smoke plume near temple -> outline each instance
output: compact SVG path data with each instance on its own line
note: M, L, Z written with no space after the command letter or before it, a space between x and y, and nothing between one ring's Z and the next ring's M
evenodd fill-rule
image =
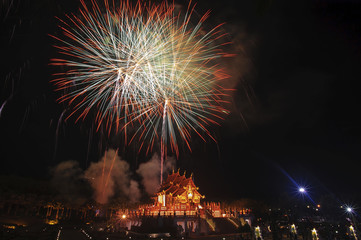
M120 158L117 151L112 149L108 149L110 150L105 151L104 156L97 162L93 162L85 172L84 176L88 180L92 187L94 191L94 199L99 203L103 204L107 203L110 198L118 191L119 191L126 196L133 202L138 201L140 197L140 192L138 187L138 183L131 179L131 174L129 168L129 164L125 161Z
M144 187L147 194L151 195L155 193L159 190L160 182L160 171L161 173L160 164L160 158L158 154L154 154L151 159L147 162L140 164L139 167L136 172L142 177L142 184ZM172 157L168 157L164 165L164 173L168 173L169 172L173 169L175 168L176 160Z

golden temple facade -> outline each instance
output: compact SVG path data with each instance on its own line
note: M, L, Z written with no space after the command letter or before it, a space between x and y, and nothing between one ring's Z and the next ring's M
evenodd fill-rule
M149 210L149 215L173 215L180 216L185 215L190 216L200 214L202 208L201 203L201 199L206 197L198 192L198 187L194 183L192 174L187 178L184 172L183 176L177 171L170 174L160 187L160 190L153 196L154 204Z

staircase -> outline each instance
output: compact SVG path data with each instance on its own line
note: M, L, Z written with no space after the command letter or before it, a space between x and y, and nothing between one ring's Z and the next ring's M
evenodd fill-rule
M213 220L215 224L216 232L220 234L225 234L236 233L239 225L237 225L237 223L235 219L223 218L213 218Z

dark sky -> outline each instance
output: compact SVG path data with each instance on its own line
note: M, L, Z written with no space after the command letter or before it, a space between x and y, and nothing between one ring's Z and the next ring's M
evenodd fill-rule
M354 1L277 1L268 0L246 1L227 0L223 1L199 1L196 8L199 15L211 8L211 17L206 24L213 25L225 22L224 30L229 33L229 38L233 43L231 49L237 56L226 61L236 90L232 97L231 113L220 127L212 129L219 143L209 142L205 143L195 137L192 143L193 152L183 151L177 163L179 167L195 174L195 180L201 191L211 198L229 198L250 197L273 198L283 192L295 191L295 186L285 173L294 179L297 183L309 186L311 194L331 193L337 196L351 196L360 191L361 174L358 165L361 155L361 134L359 114L361 69L361 29L359 15L361 4ZM1 3L1 73L0 104L4 105L0 118L0 140L1 174L15 174L46 179L49 175L49 169L62 161L71 159L79 161L82 167L88 166L90 161L97 161L103 153L99 151L99 146L115 146L117 141L98 136L90 127L89 120L75 124L73 118L57 126L64 106L55 102L60 93L54 93L51 81L55 69L47 64L56 53L52 46L54 42L47 34L58 34L57 21L54 17L77 11L77 1L6 0ZM123 155L135 170L146 158L129 148Z

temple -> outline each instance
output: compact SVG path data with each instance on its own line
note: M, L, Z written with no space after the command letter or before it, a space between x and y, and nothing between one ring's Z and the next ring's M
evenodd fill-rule
M117 216L122 216L122 224L129 230L133 227L142 227L144 219L144 226L148 226L152 219L158 224L173 221L181 230L182 234L201 234L206 235L211 232L216 233L227 231L232 228L235 231L246 222L251 223L249 215L250 210L246 209L241 206L229 206L220 203L212 202L205 202L201 200L206 197L198 192L198 188L195 184L193 178L193 173L188 177L184 173L180 175L179 170L168 175L167 179L162 183L158 191L152 196L153 204L142 205L138 206L137 210L120 209Z
M188 179L185 175L185 172L182 176L179 172L180 171L174 172L167 177L167 178L160 187L160 190L153 196L154 205L151 209L151 215L159 214L160 215L169 215L184 216L182 215L193 216L199 214L202 207L200 203L201 199L206 197L198 192L198 188L194 183L192 174Z

